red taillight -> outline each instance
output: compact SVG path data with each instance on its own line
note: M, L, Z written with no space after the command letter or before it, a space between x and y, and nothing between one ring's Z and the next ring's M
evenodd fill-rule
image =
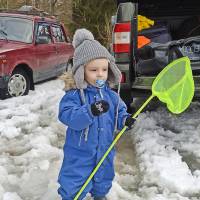
M129 53L130 49L130 23L118 23L117 25L116 23L113 32L113 52L116 53ZM151 40L145 36L139 35L137 38L137 48L140 48L147 44L151 42Z
M124 72L121 73L122 77L121 75L121 81L119 82L124 83L126 82L126 76Z
M113 49L114 53L128 53L130 48L130 23L118 23L117 25L116 23L113 31Z

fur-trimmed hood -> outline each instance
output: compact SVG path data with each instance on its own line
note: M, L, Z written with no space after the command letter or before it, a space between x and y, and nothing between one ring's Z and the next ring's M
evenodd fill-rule
M67 91L73 89L77 89L75 81L73 76L72 71L67 71L69 72L66 72L59 77L59 79L63 80L65 85L63 89L65 91Z

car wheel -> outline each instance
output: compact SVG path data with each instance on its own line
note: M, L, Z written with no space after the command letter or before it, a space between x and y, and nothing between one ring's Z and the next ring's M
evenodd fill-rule
M29 93L30 85L30 81L29 77L25 71L21 69L17 69L16 71L15 69L9 80L8 85L8 92L10 96L20 96L27 95Z

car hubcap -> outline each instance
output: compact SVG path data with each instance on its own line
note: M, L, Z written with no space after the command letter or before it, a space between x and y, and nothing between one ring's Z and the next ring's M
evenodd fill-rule
M8 84L8 91L11 96L21 96L25 93L26 87L26 79L20 74L15 74L12 76L11 77Z

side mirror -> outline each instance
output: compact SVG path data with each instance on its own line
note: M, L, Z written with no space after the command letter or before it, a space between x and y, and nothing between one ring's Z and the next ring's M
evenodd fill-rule
M48 44L50 39L46 36L37 36L36 40L36 44Z

